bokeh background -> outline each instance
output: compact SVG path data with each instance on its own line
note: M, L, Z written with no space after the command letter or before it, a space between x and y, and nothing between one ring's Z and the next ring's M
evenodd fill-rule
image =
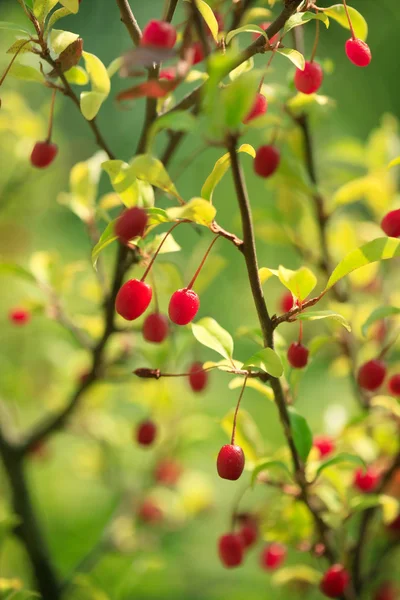
M67 577L100 538L105 526L118 507L131 503L132 518L120 517L111 534L115 548L89 557L90 575L83 575L73 598L103 600L153 599L228 600L272 598L279 600L293 597L293 591L272 587L269 576L259 568L257 550L250 552L244 567L230 573L222 568L216 556L216 537L229 526L230 510L242 486L218 480L215 470L215 456L227 437L220 425L221 418L233 407L238 393L228 389L225 375L213 373L206 393L195 396L184 381L141 383L128 376L133 367L163 365L170 355L176 356L169 368L181 369L195 358L215 360L217 355L193 342L189 335L182 341L174 339L160 351L144 346L139 332L133 332L126 342L134 349L121 382L100 383L90 392L67 430L51 438L42 456L32 457L27 468L30 486L58 570ZM92 136L79 111L65 98L57 98L54 137L61 151L53 167L42 173L30 167L28 158L34 140L44 137L49 103L49 90L9 78L0 91L3 105L0 115L0 253L2 260L27 266L34 252L38 270L49 260L68 312L93 334L99 332L97 284L90 265L90 243L82 222L57 200L60 193L67 190L70 167L97 151ZM368 19L373 60L369 69L355 69L345 58L343 48L347 33L333 21L328 31L322 30L318 57L329 60L330 74L325 77L323 93L335 100L335 106L319 113L312 121L320 180L331 191L332 171L329 154L335 146L337 185L364 172L363 149L372 131L381 125L384 114L394 129L399 116L398 37L400 14L397 0L354 0L353 5ZM15 277L1 274L0 321L0 396L20 429L31 426L46 412L60 408L89 363L87 355L77 347L70 335L48 316L43 294ZM242 326L255 326L256 319L241 257L222 239L205 274L214 279L201 295L201 316L211 315L233 334ZM297 405L315 432L335 429L357 411L347 379L335 376L327 386L326 371L330 356L324 353L311 364L298 390ZM132 46L114 2L107 0L83 0L78 16L61 21L58 26L82 35L85 49L99 56L106 65ZM121 109L114 100L115 93L127 85L115 76L112 93L100 112L98 124L117 157L129 161L138 142L143 115L143 100ZM155 490L170 516L160 526L144 527L133 518L139 502L152 486L152 472L159 457L173 453L182 464L185 473L177 490ZM191 134L183 143L169 169L184 199L196 196L222 149L208 147L192 162L187 160L205 141ZM184 251L160 259L176 266L159 270L161 306L166 309L169 294L182 273L186 280L201 258L209 237L181 229L175 236ZM30 589L30 569L16 540L5 532L10 519L4 475L0 472L0 577L19 577ZM245 408L258 423L267 455L283 442L274 405L252 390L246 391ZM261 266L298 268L302 261L296 252L259 227L258 252ZM266 221L279 195L275 187L265 187L253 174L249 157L242 159L257 223ZM240 233L233 187L228 174L215 193L219 223ZM151 413L161 423L162 439L153 451L139 450L131 440L134 423ZM140 26L161 14L163 2L156 0L130 2ZM243 508L258 507L273 512L280 496L258 490L244 497ZM294 69L280 56L276 58L265 83L289 85ZM17 304L30 307L35 314L26 328L15 328L8 320L8 311ZM0 0L0 20L23 22L23 15L16 1ZM244 358L256 348L251 340L236 336L237 358ZM0 29L0 67L4 68L8 58L4 53L14 38ZM273 313L283 289L275 282L268 284L267 297ZM257 145L272 132L250 132L244 140ZM306 47L310 53L314 30L311 25L306 32ZM105 252L106 269L112 269L112 247ZM110 191L109 182L102 176L99 195ZM343 145L343 164L352 155L352 167L341 165L339 139ZM287 327L282 333L291 340L297 333ZM319 598L318 592L309 592L307 598ZM271 110L280 113L271 97ZM288 561L298 560L294 551ZM175 22L182 20L178 11Z

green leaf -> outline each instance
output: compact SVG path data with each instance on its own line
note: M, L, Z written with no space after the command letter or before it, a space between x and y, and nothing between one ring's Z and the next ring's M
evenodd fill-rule
M350 273L366 265L382 260L387 260L395 257L400 256L400 240L386 237L376 239L368 243L349 253L337 266L334 270L329 279L326 288L327 291L341 279Z
M364 337L366 338L369 327L374 323L387 317L395 315L400 314L400 308L392 306L382 306L375 309L364 323L361 330Z
M281 361L279 357L275 351L270 348L265 348L255 354L244 363L243 366L244 369L251 366L256 367L275 377L280 377L283 372L283 366Z
M305 66L305 61L304 57L301 53L294 49L288 48L279 48L278 47L277 52L289 59L295 66L301 70L304 70Z
M192 114L185 111L180 111L178 110L161 116L154 122L150 128L147 140L148 147L150 148L154 139L158 132L164 129L175 131L190 132L195 128L197 122L195 117Z
M107 68L107 71L110 78L112 78L121 68L123 63L123 59L122 57L118 57L112 61Z
M370 494L363 494L365 495L355 497L351 499L350 504L350 508L355 512L361 512L370 508L377 506L379 506L380 502L379 496Z
M304 462L306 461L313 444L313 436L306 419L297 412L293 407L289 407L288 409L292 433L295 446L299 455Z
M33 47L36 47L31 43L27 43L29 39L30 38L21 38L17 40L7 49L7 54L11 54L15 55L17 53L20 55L27 52L31 52Z
M92 156L89 160L77 163L71 169L69 181L70 193L61 193L58 197L58 201L62 204L66 205L81 219L86 222L94 217L95 204L101 172L101 167L104 160L107 156L104 151L99 151Z
M18 79L30 82L37 82L42 83L44 82L44 78L41 72L34 67L27 65L25 65L14 62L9 72L9 74Z
M308 11L304 12L296 13L289 18L284 27L283 31L283 35L284 35L294 28L305 24L311 20L316 19L322 21L328 29L329 25L329 19L325 13L314 13Z
M209 5L203 0L196 0L196 4L198 9L207 25L208 26L215 41L218 42L218 30L219 28L217 20L213 11Z
M318 477L325 469L343 462L352 463L362 467L366 468L365 463L361 457L349 453L343 452L322 463L318 468L316 472L316 477Z
M148 224L150 226L155 226L162 223L169 222L170 220L165 210L163 209L158 208L154 207L151 207L147 209L148 217L149 215Z
M215 207L208 201L201 198L194 198L182 206L170 208L166 210L169 219L172 221L180 219L187 219L201 225L208 227L214 220L216 213Z
M121 160L107 160L102 165L103 170L109 175L112 186L115 192L120 196L122 201L127 208L129 208L137 205L138 199L138 188L136 185L136 176L133 167Z
M33 12L37 19L38 19L39 23L43 23L49 13L55 6L58 2L58 0L33 0Z
M256 462L262 454L264 450L264 445L262 436L255 422L251 416L247 411L240 409L237 415L235 438L235 443L241 447L245 455L246 463L248 465ZM221 424L223 429L230 438L232 433L232 431L235 408L232 408L222 420Z
M400 165L400 156L391 161L388 166L388 169L390 169L396 166Z
M303 313L298 314L296 318L299 320L309 320L311 321L323 319L332 319L336 321L344 327L347 331L351 331L351 327L347 320L340 314L330 310L323 310L319 311L307 311Z
M49 31L53 28L56 22L62 18L63 18L72 14L71 11L66 8L61 8L52 13L52 14L46 26L45 36L47 36Z
M79 8L79 0L59 0L62 5L66 8L72 13L75 14L78 12Z
M337 205L342 205L354 202L359 200L367 196L371 185L371 176L366 176L354 179L346 183L338 189L336 191L333 197L333 202Z
M350 6L348 8L353 27L356 37L364 41L367 39L368 31L368 26L366 21L362 15L357 10ZM343 27L346 29L350 29L346 13L343 4L336 4L324 9L324 14L338 22Z
M205 317L196 323L192 323L192 329L194 337L203 345L214 350L226 359L232 359L234 344L231 335L224 329L213 319L209 317Z
M321 572L307 565L297 565L283 568L273 574L272 580L274 585L280 586L295 583L304 583L315 586L321 581Z
M257 379L249 378L247 380L246 387L251 388L258 392L272 401L274 400L274 395L272 389L268 386ZM243 377L235 377L229 382L228 387L231 390L243 387Z
M161 248L158 254L164 254L177 252L181 250L181 248L172 235L171 233L166 239ZM146 244L146 253L152 254L156 251L165 237L165 233L159 234L155 236L149 244Z
M26 29L21 27L17 24L10 22L4 21L0 21L0 30L12 31L30 35L30 32Z
M99 255L103 250L117 239L117 237L115 234L115 225L117 218L107 225L106 229L103 232L98 242L94 247L92 251L92 264L95 269Z
M135 157L130 163L133 171L137 178L147 182L152 185L159 188L168 193L180 199L180 197L165 168L161 161L149 154L143 154Z
M221 119L223 125L230 130L234 130L241 125L243 120L249 112L254 104L254 100L258 91L260 79L260 73L257 69L244 73L238 77L229 85L222 89L220 96L220 106L214 108L215 119ZM221 113L218 111L220 107Z
M88 83L89 79L88 75L84 69L79 66L74 66L63 74L66 78L69 83L77 85L85 85Z
M12 263L0 263L0 275L11 275L16 276L25 280L32 283L36 283L36 279L32 273L27 269L16 264Z
M225 42L227 46L235 36L241 33L260 33L268 42L268 37L264 29L256 25L252 24L248 24L231 31L226 35Z
M317 284L317 279L310 269L306 267L302 267L295 271L287 269L280 265L277 272L270 269L272 274L277 275L282 284L298 299L302 300L306 299Z
M79 35L68 31L59 30L53 29L50 34L50 44L55 54L59 55L74 42L78 39Z
M85 61L86 70L90 78L92 90L89 92L82 92L80 98L81 111L84 117L88 120L93 120L97 114L102 104L109 95L111 86L110 79L106 68L97 56L84 51L83 50L82 55Z
M251 484L253 487L255 483L259 474L265 471L269 471L271 469L278 468L282 470L291 478L291 474L286 464L281 461L277 460L261 460L255 467L252 474L251 479Z
M384 494L379 494L379 502L382 508L383 516L383 521L385 524L389 524L393 522L397 517L399 515L400 507L398 499Z
M231 162L229 153L225 153L221 158L217 160L211 173L208 177L203 186L201 192L202 197L211 202L212 200L213 193L217 185L229 169ZM255 150L250 144L244 144L239 147L238 152L244 152L255 158Z

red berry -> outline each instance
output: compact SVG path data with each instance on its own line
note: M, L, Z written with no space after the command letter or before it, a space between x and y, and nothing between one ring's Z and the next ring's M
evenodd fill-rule
M288 312L294 307L295 303L293 296L291 292L287 292L282 295L282 296L280 300L280 307L282 312L284 313Z
M204 52L202 44L200 41L197 41L192 44L192 49L194 53L193 55L192 64L194 65L199 63L203 61L204 59Z
M304 368L308 362L309 350L299 342L293 342L289 347L287 354L288 361L293 368Z
M306 61L304 70L296 69L296 71L294 79L294 83L297 90L305 94L310 94L314 93L321 87L323 79L323 72L322 68L318 63Z
M400 237L400 209L399 209L388 212L384 217L381 222L381 227L385 234L390 237L396 237L394 238Z
M208 380L208 372L204 370L201 362L194 362L189 369L189 382L191 389L195 392L200 392L204 390L207 384Z
M335 443L329 436L323 435L315 436L313 441L313 445L319 452L320 458L323 458L333 453L335 449Z
M274 570L280 567L286 559L287 551L285 546L281 544L277 543L272 543L264 548L260 556L260 564L263 569L268 570Z
M386 374L386 368L383 362L377 359L373 359L363 364L360 368L358 372L357 380L359 385L366 390L373 391L379 388L383 382Z
M171 67L163 69L162 69L159 74L159 79L163 79L172 81L173 80L175 79L175 68Z
M30 159L32 165L38 168L44 168L48 166L52 163L56 156L58 152L58 146L50 142L45 141L43 142L36 142L32 151Z
M252 107L247 116L243 120L243 124L247 124L254 119L263 115L266 113L268 106L267 101L264 95L260 93L257 93Z
M330 598L338 598L344 593L350 581L350 576L346 569L341 564L335 564L326 571L320 584L320 591L326 596Z
M353 483L354 487L358 488L361 492L368 493L374 491L378 485L380 481L380 476L374 467L368 467L367 470L360 468L355 471L354 476Z
M400 596L400 591L398 587L395 587L392 583L388 582L382 584L377 591L374 597L374 600L398 600Z
M225 567L230 568L238 566L242 563L243 557L243 547L241 539L239 535L234 533L222 535L219 539L218 544L218 551L220 559L222 563Z
M156 343L160 343L164 341L168 335L169 331L169 322L167 317L160 313L156 312L148 315L145 320L143 324L143 336L146 341Z
M9 320L16 325L21 326L27 324L30 320L31 316L29 312L27 310L19 308L14 308L16 309L12 309L9 313Z
M389 390L391 394L396 396L400 396L400 374L395 374L389 379L388 386Z
M163 513L161 509L155 501L149 498L144 500L138 511L138 515L141 520L147 523L155 523L160 522L163 518Z
M392 532L398 534L400 534L400 513L392 522L387 525L387 529Z
M191 289L186 288L176 291L171 297L169 305L169 316L172 322L178 325L186 325L194 319L199 309L200 303L198 295Z
M256 153L256 156L254 160L254 167L255 173L261 177L266 178L272 175L277 169L279 165L280 161L280 153L278 149L271 145L260 146Z
M361 67L365 67L369 65L372 57L371 52L369 46L365 42L361 40L356 38L354 39L350 38L345 45L345 49L347 56L351 62L357 66Z
M218 455L217 462L217 470L220 477L229 480L238 480L243 471L245 463L245 457L241 447L233 444L223 445Z
M142 237L147 226L148 218L146 211L138 207L134 207L124 211L118 219L115 225L115 233L121 242L126 244L135 237Z
M158 464L155 469L154 475L157 482L164 485L169 486L175 485L178 481L182 473L182 468L179 463L172 459L162 459Z
M156 437L157 433L157 428L154 422L150 420L146 420L139 424L136 430L136 438L137 442L141 445L146 446L152 445Z
M278 41L279 35L279 33L276 33L269 41L270 44L274 44ZM271 24L271 22L265 22L260 25L260 26L265 32ZM254 40L258 39L261 35L260 33L253 32L252 36Z
M174 26L167 22L156 20L151 20L144 29L141 41L141 46L153 46L165 48L172 48L175 44L177 36Z
M243 547L246 549L254 545L257 540L258 536L258 525L257 520L253 517L249 515L240 519L241 523L241 526L238 532L242 540Z
M144 282L136 279L133 279L126 282L120 289L116 298L115 307L118 314L128 321L132 321L142 315L148 307L152 298L152 288Z

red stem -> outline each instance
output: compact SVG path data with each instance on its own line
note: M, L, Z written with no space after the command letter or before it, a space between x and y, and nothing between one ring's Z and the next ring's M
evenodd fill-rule
M168 231L161 242L143 275L141 279L142 283L143 282L151 269L163 245L167 238L170 234L176 227L182 223L187 222L186 220L183 220L176 222Z
M219 234L218 234L211 243L201 262L192 279L189 284L188 283L187 289L192 289L193 286L205 262L213 246L217 240L220 236Z
M314 44L311 55L310 62L313 63L316 53L318 47L320 32L320 22L317 18L316 23L316 31Z
M235 412L234 416L232 434L231 441L231 445L234 445L236 429L236 425L238 412L240 406L241 400L243 396L247 381L248 376L246 376L244 380L243 386L237 403Z
M54 111L56 92L58 90L54 89L53 90L50 108L49 122L48 133L46 141L48 143L50 143L52 134L53 123Z
M343 4L346 14L348 20L351 33L353 40L356 39L355 33L353 28L350 16L348 9L346 0L343 0Z

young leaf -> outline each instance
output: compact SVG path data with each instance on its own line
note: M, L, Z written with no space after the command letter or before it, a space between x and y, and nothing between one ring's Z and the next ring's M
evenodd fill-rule
M211 173L208 177L203 186L201 192L202 197L211 202L212 200L213 193L216 187L230 167L231 162L229 153L225 153L221 158L217 160ZM254 148L248 144L244 144L239 147L238 152L245 152L254 158L256 153Z
M152 185L159 188L168 193L180 199L180 197L165 168L161 161L154 157L148 154L143 154L135 157L130 163L133 171L137 178L147 182Z
M150 226L155 226L162 223L169 222L170 220L165 210L164 210L160 208L153 207L151 207L147 209L148 217L149 217L148 224Z
M55 54L59 55L79 38L79 35L68 31L59 30L53 29L50 34L50 44Z
M227 128L233 130L242 124L242 121L252 108L259 87L260 77L260 71L254 70L242 74L222 90L219 98L220 106L214 107L214 112L217 119L221 118L223 125Z
M225 42L227 46L235 36L241 33L258 33L262 35L268 43L268 37L264 29L259 26L252 24L248 24L231 31L226 35Z
M372 263L382 260L387 260L395 257L400 256L400 240L386 237L376 239L368 243L349 253L335 268L328 281L325 291L329 290L334 285L341 279L355 270Z
M288 408L292 433L295 446L301 458L304 462L306 461L313 444L313 436L306 419L297 412L292 406Z
M169 219L172 221L180 219L187 219L201 225L208 227L214 220L216 213L215 207L206 200L202 198L194 198L182 206L170 208L166 210Z
M400 308L392 306L382 306L375 309L364 323L361 330L364 337L366 338L369 327L374 323L387 317L395 315L400 314Z
M282 284L288 289L289 289L296 298L303 300L308 297L308 296L315 287L317 280L311 270L306 267L302 267L295 271L287 269L280 265L278 271L278 276Z
M264 471L268 471L273 468L278 468L284 471L291 479L291 474L286 464L281 461L277 460L262 460L256 464L251 477L251 484L253 487L257 479L258 475Z
M298 320L311 320L309 321L324 319L332 319L336 321L344 327L347 331L351 331L351 327L347 320L340 314L330 310L323 310L319 311L307 311L303 313L298 314L297 317Z
M388 495L384 494L379 494L379 502L382 508L383 518L383 522L386 524L390 524L396 519L399 514L400 509L400 505L398 499Z
M172 235L170 234L165 241L162 246L158 254L164 254L177 252L181 250L181 248ZM153 254L157 249L160 245L162 241L165 237L165 233L159 234L155 236L149 244L146 244L146 250L149 254Z
M17 24L15 24L11 22L4 21L0 21L0 30L3 30L16 32L30 35L30 32L26 29L21 27Z
M115 192L119 194L124 205L129 208L137 205L138 199L138 189L136 185L136 177L133 167L120 160L108 160L103 163L102 167L106 172L109 175L111 183Z
M264 451L264 446L263 439L257 425L251 416L247 411L240 409L237 416L235 439L235 443L241 447L245 455L247 465L257 462ZM232 430L235 408L232 408L224 418L221 423L223 429L230 438Z
M226 359L232 359L234 344L231 335L225 330L213 319L209 317L205 317L196 323L192 323L192 330L195 337L199 342L209 348L213 349Z
M46 25L45 36L47 36L49 31L51 31L51 30L57 21L62 18L68 16L72 14L71 11L66 8L61 8L52 13L52 14Z
M302 583L308 585L316 586L320 582L321 578L320 571L308 565L303 565L299 564L294 566L281 569L273 575L272 580L274 585L280 586L290 584L297 584L298 585Z
M366 21L362 15L357 10L350 6L348 8L353 27L356 37L364 41L367 39L368 31L368 26ZM336 4L324 9L324 14L338 22L343 28L350 29L346 13L343 4Z
M27 65L25 65L14 62L9 72L10 75L19 79L30 82L37 82L41 83L44 82L44 78L41 72L34 67Z
M289 18L286 23L283 30L283 35L284 35L294 28L305 24L311 20L316 19L322 21L328 29L329 25L329 19L325 13L314 13L308 11L304 12L296 13Z
M303 71L305 67L305 61L304 57L301 53L294 49L288 48L279 48L278 47L277 52L286 57L298 68Z
M281 361L279 357L273 349L269 348L264 348L264 349L256 353L243 364L244 369L251 366L256 367L275 377L280 377L283 372L283 366Z
M171 113L163 115L157 119L150 128L147 140L148 140L148 147L150 147L154 138L158 132L164 129L168 129L174 131L190 132L196 127L196 119L192 114L185 111L180 111L178 110Z
M115 234L115 227L116 219L107 225L106 229L103 232L98 242L94 247L92 251L92 264L95 269L99 255L105 248L117 239L117 237Z
M209 5L203 0L196 0L196 4L198 9L207 25L215 41L218 42L218 31L219 29L218 22L213 11Z
M79 85L86 85L89 80L88 75L82 67L78 66L74 66L65 72L65 76L68 82L72 84Z
M325 469L343 462L352 463L362 467L366 468L365 463L361 457L349 453L343 452L324 462L319 466L316 472L316 477L318 477Z
M43 23L49 13L55 6L58 2L58 0L33 0L33 12L39 23Z
M72 13L75 14L78 12L79 8L79 0L59 0L62 5L66 8Z
M82 55L85 61L86 70L88 73L91 83L92 91L88 92L82 92L80 98L81 111L84 117L88 120L94 119L98 112L102 104L108 96L110 91L111 85L107 70L104 65L97 56L83 51Z

